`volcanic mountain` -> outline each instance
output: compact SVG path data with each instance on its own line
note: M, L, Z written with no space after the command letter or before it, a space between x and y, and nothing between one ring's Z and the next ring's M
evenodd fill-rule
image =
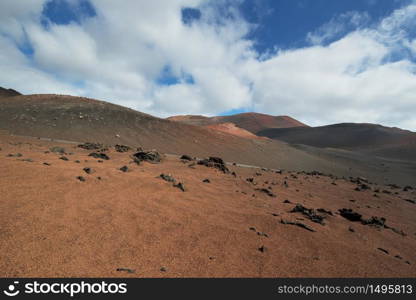
M24 95L0 99L0 128L14 135L29 136L43 139L75 142L98 142L110 145L121 144L148 149L156 149L164 153L181 155L186 154L198 157L219 156L228 162L235 162L240 164L270 168L303 171L317 170L339 176L364 176L376 182L406 184L412 184L416 175L416 163L402 163L352 151L319 148L310 146L289 145L285 142L264 138L247 138L248 132L244 136L231 134L229 126L226 132L201 126L195 126L158 118L127 108L102 101L79 97L47 94L49 95ZM242 133L243 129L233 128Z
M410 131L373 124L342 123L332 125L316 127L308 127L286 128L282 129L270 128L262 130L257 134L259 135L286 142L293 144L300 144L323 148L337 148L363 152L374 155L393 158L416 161L416 133Z
M225 123L233 123L237 126L255 134L262 130L270 128L280 128L303 127L308 127L308 126L288 116L274 116L258 113L241 113L236 115L224 116L208 117L196 115L187 115L168 117L169 120L180 122L193 125L202 126Z

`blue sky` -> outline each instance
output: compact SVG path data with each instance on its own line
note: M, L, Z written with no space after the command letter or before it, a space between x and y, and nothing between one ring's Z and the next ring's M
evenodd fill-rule
M0 86L11 87L26 93L57 93L79 95L102 99L163 117L178 114L199 114L214 115L253 111L278 115L289 115L311 125L319 125L341 122L373 122L416 130L416 122L411 111L415 111L416 77L416 2L411 0L192 0L125 0L122 5L117 1L95 0L28 0L24 2L4 0L0 3L0 69Z

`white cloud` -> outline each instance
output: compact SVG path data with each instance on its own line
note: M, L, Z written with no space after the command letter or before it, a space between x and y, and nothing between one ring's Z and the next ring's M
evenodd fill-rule
M416 23L416 5L409 5L393 13L378 24L369 26L369 15L350 12L333 19L307 36L313 46L272 53L265 58L253 50L253 42L244 38L252 27L227 0L124 1L122 6L117 1L103 0L90 0L98 15L65 25L50 24L46 30L40 23L42 8L45 1L33 0L22 5L20 1L0 1L0 68L0 85L17 89L25 93L44 92L82 95L106 100L160 116L185 113L200 114L216 114L223 111L244 107L253 107L260 112L275 114L287 114L313 125L341 122L377 122L416 130L414 118L416 89L415 64L407 54L416 52L416 40L411 35ZM180 18L182 7L200 8L202 15L201 19L185 26ZM180 81L170 86L158 84L159 75L167 67ZM24 55L16 48L28 38L35 52L31 58ZM184 74L192 77L194 83L183 78ZM231 18L222 18L224 9Z

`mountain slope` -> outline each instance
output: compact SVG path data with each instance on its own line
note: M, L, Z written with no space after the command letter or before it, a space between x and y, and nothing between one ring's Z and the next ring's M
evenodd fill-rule
M279 128L302 127L306 127L308 126L288 116L273 116L264 114L256 113L241 113L236 115L211 117L199 116L195 115L175 116L168 118L170 120L184 123L192 125L203 126L215 124L228 123L233 123L237 126L253 133L256 134L260 131L269 128Z
M18 96L22 94L20 93L15 90L11 89L7 89L0 87L0 99L3 98L11 97L16 96Z
M403 164L361 153L322 149L314 147L295 147L280 141L268 139L250 139L203 127L189 125L158 118L127 108L101 101L79 97L50 95L29 95L0 99L0 129L6 130L9 134L78 142L100 142L110 145L121 144L148 149L156 149L164 153L175 154L187 154L198 157L219 156L229 162L235 162L246 165L300 171L309 171L318 170L322 172L339 176L364 176L375 182L406 184L413 184L416 173L416 163Z
M259 135L294 144L302 144L322 148L339 148L363 152L371 154L394 158L416 160L416 133L398 128L391 128L373 124L342 123L333 125L317 127L301 128L271 129L266 129L259 132Z

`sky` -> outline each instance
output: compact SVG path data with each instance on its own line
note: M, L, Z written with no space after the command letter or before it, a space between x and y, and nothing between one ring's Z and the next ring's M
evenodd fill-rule
M223 115L251 111L276 115L289 115L309 125L314 126L345 122L377 123L416 131L416 0L221 0L29 0L1 0L0 5L0 86L15 89L25 94L40 93L68 94L101 99L161 117L182 114Z

